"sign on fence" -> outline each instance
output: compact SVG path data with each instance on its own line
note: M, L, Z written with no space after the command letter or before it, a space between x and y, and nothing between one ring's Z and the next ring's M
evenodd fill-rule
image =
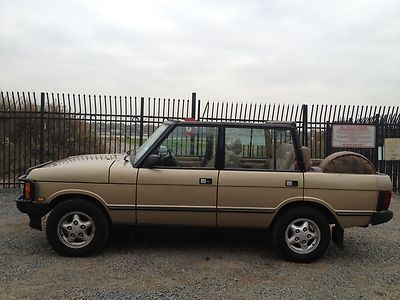
M385 138L384 145L384 159L387 160L400 160L400 138Z
M334 124L332 127L332 146L340 148L375 148L376 133L376 129L374 125L349 125Z

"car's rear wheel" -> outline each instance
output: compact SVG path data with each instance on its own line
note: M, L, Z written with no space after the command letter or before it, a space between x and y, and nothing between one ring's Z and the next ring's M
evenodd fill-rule
M314 208L300 207L292 208L285 211L279 216L272 229L272 240L274 247L279 254L290 260L298 262L310 262L318 258L323 255L329 245L331 233L329 224L323 214Z
M96 251L101 249L107 241L109 233L109 223L107 217L101 208L95 204L81 199L69 199L57 205L51 212L47 220L46 233L48 241L55 250L63 255L70 256L85 256L93 254Z

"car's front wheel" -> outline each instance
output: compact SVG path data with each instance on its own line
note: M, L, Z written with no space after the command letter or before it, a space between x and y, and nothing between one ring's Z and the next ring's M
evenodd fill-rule
M70 256L87 256L102 248L107 240L109 233L109 223L107 218L102 209L95 204L81 199L69 199L57 205L51 212L47 220L46 229L47 238L50 244L55 250L63 255Z
M298 207L294 208L291 208L283 212L278 218L272 229L272 241L277 253L290 260L298 262L310 262L320 257L326 250L330 242L331 233L329 224L323 214L314 208L302 207Z

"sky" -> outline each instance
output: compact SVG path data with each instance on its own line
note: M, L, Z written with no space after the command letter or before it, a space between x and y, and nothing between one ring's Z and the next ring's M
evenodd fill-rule
M0 91L36 91L155 97L188 98L194 90L201 100L255 102L385 105L399 106L400 100L400 0L324 1L284 0L280 1L174 1L117 1L0 0Z

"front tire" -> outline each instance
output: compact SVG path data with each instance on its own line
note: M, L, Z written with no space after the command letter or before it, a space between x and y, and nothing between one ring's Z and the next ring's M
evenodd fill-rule
M105 244L109 235L109 223L107 217L101 208L95 204L81 199L69 199L57 205L51 212L47 220L46 229L47 238L51 246L59 253L66 256L88 256L101 249Z
M278 254L289 260L297 262L311 262L323 255L329 245L331 238L330 226L323 214L322 214L316 209L308 207L298 207L296 208L291 208L281 214L278 218L272 229L272 240L274 247Z

